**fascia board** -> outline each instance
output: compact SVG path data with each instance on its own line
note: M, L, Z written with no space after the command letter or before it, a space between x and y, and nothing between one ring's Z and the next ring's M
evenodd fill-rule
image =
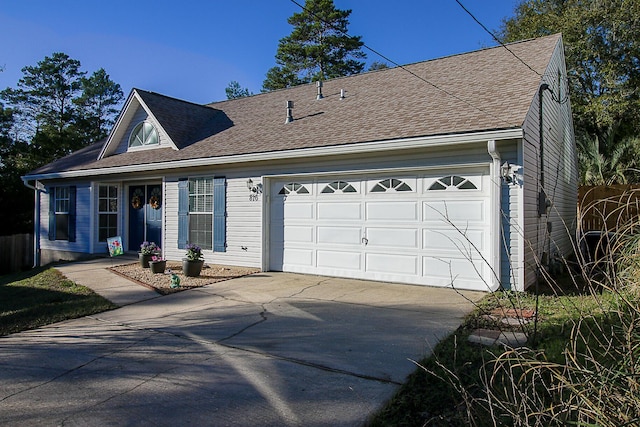
M127 100L112 129L107 139L107 140L98 156L97 160L101 160L107 154L108 150L113 143L113 141L121 126L129 110L136 93L135 89L133 89Z
M156 126L158 126L164 135L170 143L173 150L178 151L179 149L170 137L162 125L153 113L152 111L146 104L136 91L136 97L138 101L147 114L152 119Z
M498 140L521 139L524 131L520 128L512 129L491 131L463 134L457 134L403 139L351 144L342 146L317 147L283 151L276 151L226 156L162 162L70 171L25 176L24 178L30 180L36 179L40 180L64 178L98 176L125 173L179 169L184 168L233 164L263 161L309 158L313 157L371 153L409 149L472 144L486 141L492 139Z
M98 156L98 160L104 158L107 153L110 146L115 143L116 137L120 133L121 126L126 126L125 120L130 116L133 100L135 99L153 121L156 126L158 126L166 138L170 143L171 148L177 152L178 148L169 136L161 124L150 109L142 99L136 90L133 89L132 93L126 103L111 132L105 145Z

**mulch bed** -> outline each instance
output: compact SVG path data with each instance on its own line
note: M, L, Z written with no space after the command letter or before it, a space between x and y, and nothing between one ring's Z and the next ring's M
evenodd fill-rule
M188 277L183 274L182 269L182 262L177 262L167 261L167 268L164 273L154 274L147 268L142 268L139 263L134 263L111 267L110 270L117 274L134 281L163 295L179 292L185 290L204 286L219 282L260 272L260 269L245 267L241 267L212 264L213 265L205 264L199 277ZM170 288L172 274L177 274L180 279L180 288Z

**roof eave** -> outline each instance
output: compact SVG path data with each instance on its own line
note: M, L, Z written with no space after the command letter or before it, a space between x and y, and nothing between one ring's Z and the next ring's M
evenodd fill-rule
M25 175L23 179L30 180L39 180L73 178L109 175L119 173L141 172L229 164L248 163L262 161L317 157L319 156L357 154L442 146L449 146L469 144L494 140L522 139L523 135L523 129L519 127L514 128L455 134L398 139L323 147L316 147L282 151L277 151L191 159L153 163L67 171L30 175Z

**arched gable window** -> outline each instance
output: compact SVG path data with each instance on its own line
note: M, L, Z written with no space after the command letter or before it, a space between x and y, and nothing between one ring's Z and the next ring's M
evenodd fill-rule
M325 186L321 193L356 193L357 191L351 184L345 181L335 181Z
M130 135L129 142L129 147L138 147L158 145L159 143L159 138L158 133L155 127L149 122L143 121L134 127L134 128Z
M307 188L303 185L298 183L289 183L285 185L284 185L282 189L277 193L281 195L302 194L309 194L309 192Z
M396 192L413 191L411 187L403 181L398 179L386 179L377 183L371 190L371 192Z
M437 179L427 190L476 190L477 186L467 179L463 177L455 175L450 175Z

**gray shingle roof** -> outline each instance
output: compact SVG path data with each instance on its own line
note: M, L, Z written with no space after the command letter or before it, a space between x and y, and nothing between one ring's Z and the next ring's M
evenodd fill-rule
M161 124L179 150L227 128L231 125L222 111L209 106L196 104L155 93L136 89L140 97L153 113L156 118Z
M356 143L521 127L542 78L526 66L523 61L540 74L544 73L561 36L553 35L537 39L510 44L508 49L495 47L409 65L325 81L323 89L324 99L316 101L316 86L312 84L203 106L144 91L137 91L178 147L178 151L164 148L119 154L96 161L100 148L76 153L36 170L30 174L120 166L316 147L325 147ZM286 100L294 101L293 122L285 125ZM346 99L339 98L341 88L346 91ZM96 156L92 161L87 154L95 151Z

